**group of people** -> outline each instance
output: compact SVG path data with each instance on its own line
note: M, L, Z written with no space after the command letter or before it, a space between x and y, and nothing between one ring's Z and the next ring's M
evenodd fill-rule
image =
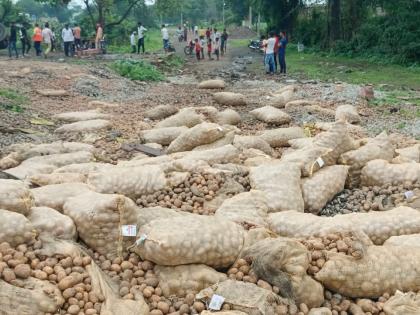
M50 27L49 23L47 21L42 29L38 23L35 24L32 37L33 45L35 50L36 56L41 56L41 53L46 59L51 51L55 50L56 36L54 32ZM11 23L10 32L8 39L8 46L9 56L11 59L14 51L16 58L19 58L16 42L17 42L18 34L20 39L22 48L22 57L29 53L31 46L31 40L24 25L18 28L15 23ZM82 43L81 39L82 31L79 25L76 23L72 29L67 23L62 30L61 35L65 56L69 57L74 55L75 51L80 50ZM103 30L99 22L96 26L95 48L100 47L100 42L103 37Z
M262 36L262 40L264 51L264 63L267 74L273 74L278 71L278 68L280 68L280 74L286 74L286 61L285 59L286 47L288 43L288 40L285 32L281 32L277 34L273 31L269 33L268 39L264 36Z
M217 29L206 28L205 35L199 35L198 30L194 30L194 37L195 35L194 43L191 42L190 45L194 45L194 50L198 61L204 59L205 59L204 50L207 45L207 54L209 60L213 60L212 54L214 54L219 61L219 56L224 54L226 52L228 35L228 34L225 28L221 34Z

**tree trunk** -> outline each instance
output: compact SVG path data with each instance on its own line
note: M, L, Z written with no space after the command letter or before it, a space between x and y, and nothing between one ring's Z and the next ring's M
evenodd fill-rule
M341 23L340 19L341 5L341 0L328 0L328 9L329 13L328 22L328 30L330 46L337 40L341 38Z

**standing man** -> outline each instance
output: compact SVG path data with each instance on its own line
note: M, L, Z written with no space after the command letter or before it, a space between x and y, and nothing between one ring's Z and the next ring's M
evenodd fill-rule
M138 55L140 52L140 48L142 48L143 55L145 53L144 38L144 32L148 31L147 30L142 24L141 22L138 22L138 38L137 51Z
M161 30L162 37L163 41L163 45L165 52L168 52L169 44L169 34L168 30L164 24L163 23Z
M286 74L286 64L285 57L286 47L288 43L287 37L285 32L280 32L279 51L279 57L280 69L280 73L282 73Z
M16 58L18 58L18 52L16 47L17 35L17 30L16 26L14 22L12 22L10 27L9 44L8 48L9 56L11 59L12 57L12 50L14 50Z
M194 26L194 34L195 38L198 38L198 26L196 26L198 25Z
M31 47L30 41L28 37L27 31L25 25L22 25L20 29L20 39L22 47L22 56L25 56L25 52L27 55Z
M49 23L47 22L46 21L44 29L42 30L42 34L43 42L45 46L44 53L44 58L48 58L47 57L50 52L52 48L52 43L53 35L51 30L49 27Z
M103 37L103 29L100 23L97 23L96 26L96 32L95 45L95 49L99 50L101 47L100 48L100 43Z
M274 74L274 67L275 69L274 62L274 51L276 40L274 36L274 32L270 32L269 35L269 39L267 40L266 47L265 61L266 73L269 74Z
M184 39L185 43L187 41L188 33L188 29L187 24L184 24L184 30L183 28L184 34Z
M223 56L226 51L227 45L228 34L226 28L223 31L222 35L221 33L221 53Z
M79 25L80 24L75 24L75 27L73 28L74 42L77 51L81 49L81 29Z
M67 57L71 56L69 54L71 51L71 45L72 45L74 41L74 37L72 29L70 29L68 24L66 24L62 31L62 39L64 43L64 48L65 56Z
M34 42L34 47L36 51L36 56L40 56L42 51L41 49L42 35L42 31L38 24L35 24L35 25L32 38Z

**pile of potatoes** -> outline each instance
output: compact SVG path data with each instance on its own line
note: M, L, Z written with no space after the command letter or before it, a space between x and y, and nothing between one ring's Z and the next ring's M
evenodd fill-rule
M420 183L413 184L407 183L408 184L398 186L388 185L380 187L378 186L365 187L352 189L346 189L338 195L321 210L320 215L327 216L333 216L337 214L345 214L354 212L382 211L392 209L405 200L404 192L420 188Z
M91 263L91 257L87 256L73 258L68 256L56 255L51 257L39 256L35 254L36 250L42 248L42 242L38 240L32 245L20 244L14 248L8 243L4 242L0 244L0 278L5 281L13 285L20 287L24 287L23 280L32 277L50 282L57 285L65 301L59 310L53 315L68 314L89 315L100 314L101 309L104 296L98 296L92 290L91 283L91 279L85 268Z

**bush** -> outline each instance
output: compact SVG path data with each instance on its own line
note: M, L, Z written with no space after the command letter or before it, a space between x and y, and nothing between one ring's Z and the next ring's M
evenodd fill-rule
M123 59L125 60L118 60L111 64L111 68L115 71L120 75L124 77L130 78L131 80L148 81L160 81L164 80L163 74L154 66L148 63L143 61L135 60Z

